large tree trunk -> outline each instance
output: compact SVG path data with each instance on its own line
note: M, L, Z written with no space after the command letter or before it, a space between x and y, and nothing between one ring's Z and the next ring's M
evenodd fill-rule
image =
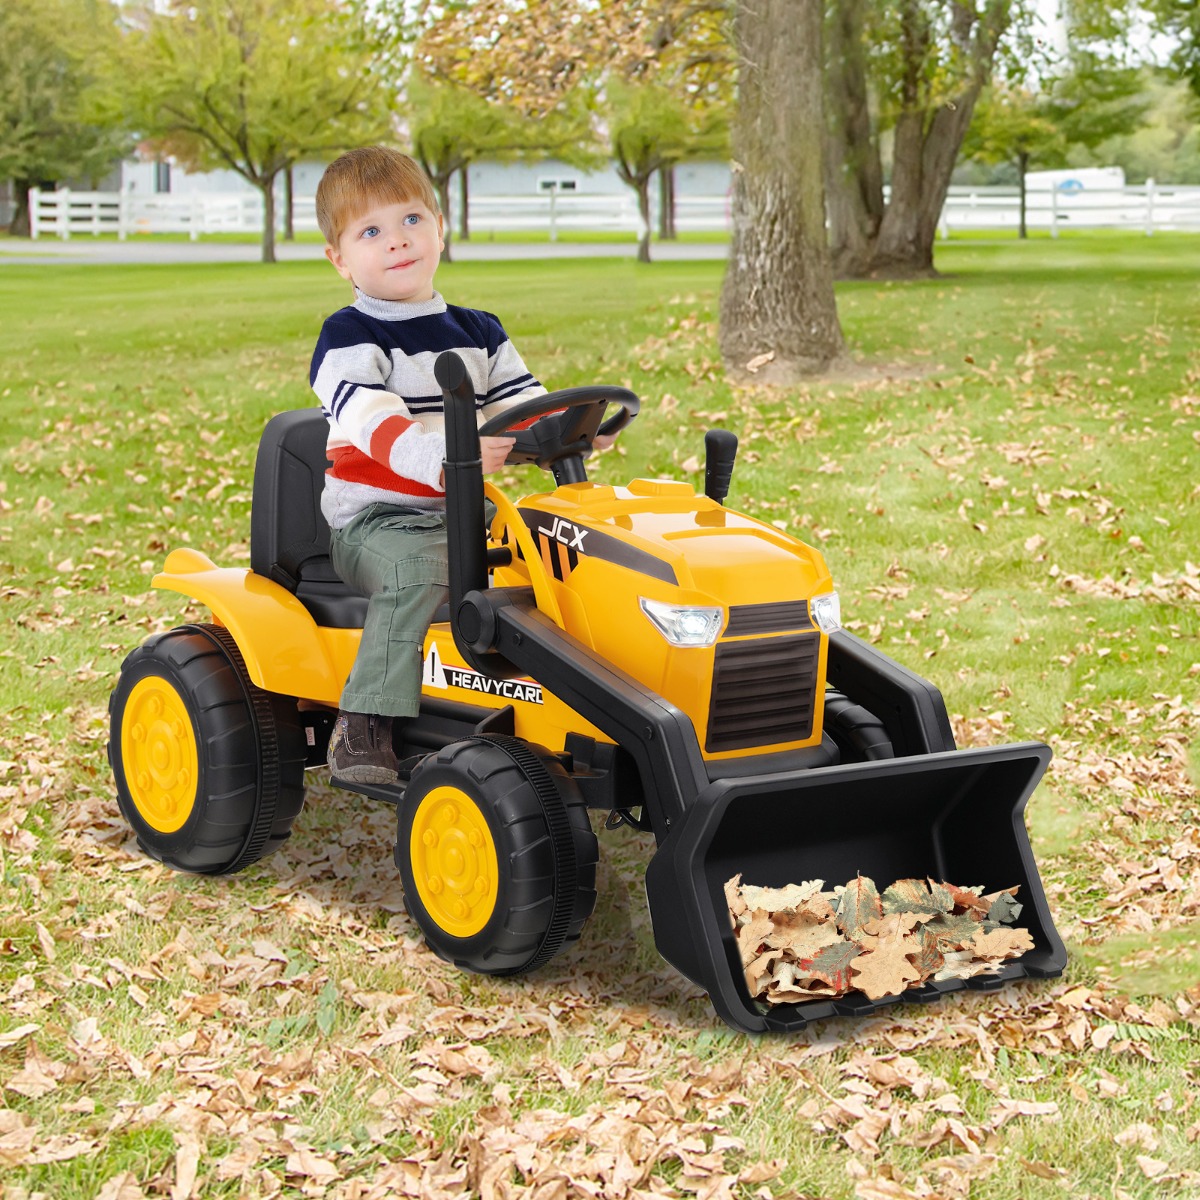
M958 153L971 118L981 85L974 85L951 102L938 109L927 126L921 113L904 113L897 123L891 197L880 225L870 264L870 273L894 276L934 274L933 251L938 225Z
M825 61L827 132L825 147L825 166L827 174L827 211L835 275L855 278L868 271L872 249L884 212L883 171L878 145L873 136L869 102L862 0L845 0L828 8Z
M934 100L926 78L935 37L927 16L915 0L898 0L899 31L895 47L902 64L896 88L900 111L895 123L891 195L884 209L877 140L869 116L862 0L846 0L831 7L827 72L831 111L835 116L826 150L833 257L838 274L845 277L932 275L933 248L954 165L981 89L990 78L998 42L1011 22L1012 0L988 0L980 6L964 2L954 8L948 35L963 69L956 95Z
M734 18L734 41L739 63L739 95L733 133L732 245L720 303L720 347L731 376L786 384L826 368L845 349L836 309L826 229L822 164L822 4L817 0L738 0Z

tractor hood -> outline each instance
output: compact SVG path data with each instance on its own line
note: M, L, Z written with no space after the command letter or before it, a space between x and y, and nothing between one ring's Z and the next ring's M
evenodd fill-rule
M621 488L585 483L560 486L554 493L530 496L518 507L544 556L568 573L579 568L590 558L609 562L691 593L699 592L728 605L797 600L832 589L831 576L820 552L773 526L725 508L682 482L638 479Z

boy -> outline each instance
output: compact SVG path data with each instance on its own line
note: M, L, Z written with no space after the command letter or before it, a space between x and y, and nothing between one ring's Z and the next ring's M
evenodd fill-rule
M418 713L424 637L435 613L448 597L443 461L445 456L443 402L432 366L442 350L455 349L464 360L475 387L480 422L546 390L529 372L493 314L448 305L432 286L443 246L442 217L431 183L411 157L377 146L350 151L330 165L319 184L315 206L328 260L355 289L355 301L326 319L311 362L310 381L329 421L327 473L321 508L331 527L331 560L341 579L370 597L360 648L344 690L328 753L330 773L347 781L378 784L396 783L399 763L393 747L393 722ZM486 474L502 466L512 445L511 438L481 438L482 469Z

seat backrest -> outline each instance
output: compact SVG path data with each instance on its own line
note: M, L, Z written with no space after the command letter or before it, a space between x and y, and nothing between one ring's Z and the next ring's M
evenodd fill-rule
M320 624L338 627L361 626L368 601L343 584L331 565L329 528L320 507L327 461L325 452L328 424L322 410L313 408L278 413L268 422L261 439L254 471L250 553L251 569L296 594Z

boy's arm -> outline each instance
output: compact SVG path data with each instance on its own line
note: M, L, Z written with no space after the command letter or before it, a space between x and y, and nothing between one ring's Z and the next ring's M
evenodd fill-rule
M389 354L376 342L363 339L364 331L336 315L326 321L314 355L310 375L311 385L332 425L330 452L336 454L339 440L346 451L352 448L401 477L407 478L434 490L440 490L439 478L445 453L445 442L442 433L427 433L400 396L384 386L392 366Z
M485 420L512 407L523 400L546 394L547 390L529 371L515 347L501 329L502 342L489 360L489 389L482 415ZM594 449L607 449L614 443L616 434L593 439ZM533 418L513 428L524 429L540 418Z

